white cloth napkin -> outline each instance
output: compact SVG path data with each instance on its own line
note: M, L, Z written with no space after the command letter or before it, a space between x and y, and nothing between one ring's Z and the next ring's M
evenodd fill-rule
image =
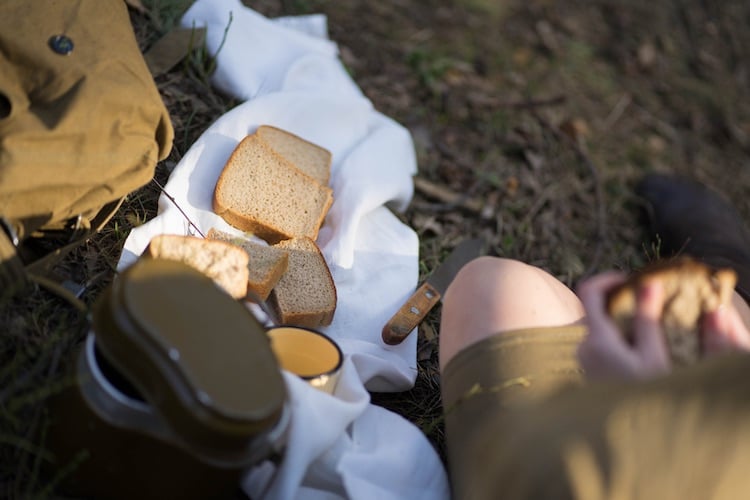
M346 357L335 395L324 394L286 373L292 411L290 442L284 459L276 470L268 464L250 470L242 486L252 498L410 498L447 499L449 490L443 465L425 435L403 417L369 403L369 391L401 391L411 389L416 377L416 334L398 346L386 346L381 339L381 328L416 287L418 278L418 236L390 211L405 209L412 196L416 161L411 137L407 129L375 110L339 62L336 44L327 38L326 17L318 15L269 20L235 0L198 0L182 18L183 26L207 27L207 48L218 57L213 83L216 87L246 101L219 118L196 141L174 169L165 188L175 203L166 196L159 198L159 216L130 232L118 266L122 270L136 260L153 236L160 233L187 234L191 230L178 205L204 234L212 227L240 234L211 211L213 188L226 161L239 141L263 123L283 128L332 151L331 182L335 200L317 239L337 286L338 304L332 325L322 330L338 342Z

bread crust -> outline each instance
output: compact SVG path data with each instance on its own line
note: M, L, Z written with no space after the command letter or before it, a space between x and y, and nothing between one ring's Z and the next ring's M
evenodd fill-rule
M291 240L285 240L274 246L287 250L289 254L289 268L272 292L270 297L272 306L276 311L281 323L312 328L329 325L333 319L337 304L337 290L329 268L318 246L313 240L304 237ZM303 304L299 302L308 302L304 294L308 294L308 298L314 294L317 305Z
M675 365L685 365L695 363L701 357L700 321L703 314L716 310L720 305L730 302L737 278L736 273L731 269L712 267L686 256L656 261L630 276L625 282L609 291L606 297L606 308L618 328L628 341L632 343L633 335L632 331L636 308L638 290L646 283L653 280L659 281L663 286L665 295L664 307L661 321L671 359Z
M333 190L326 185L330 174L331 152L286 131L268 126L261 126L237 145L220 174L214 190L212 203L214 212L235 228L252 233L288 255L287 266L270 293L257 293L263 298L268 297L282 323L313 328L331 324L337 304L336 286L327 264L315 241L333 201ZM281 153L286 151L296 162Z
M143 256L149 258L158 258L183 262L213 279L216 284L234 298L239 299L244 298L247 292L249 272L248 267L249 257L243 249L224 241L216 240L210 240L188 235L159 234L153 237L144 251Z
M330 174L332 158L330 151L295 134L283 129L269 125L260 125L255 132L274 152L292 163L303 172L313 178L322 185L327 186L330 180ZM285 147L280 147L279 139L283 140ZM286 157L284 153L292 153Z
M271 149L257 134L249 134L237 145L221 172L214 190L212 202L213 211L234 227L246 232L250 232L270 243L274 243L286 239L305 236L315 240L333 201L333 192L329 187L322 185ZM276 199L284 200L291 209L283 210L273 204Z
M248 269L248 289L256 295L258 299L266 301L271 292L288 268L288 253L272 246L266 246L243 238L239 238L211 227L206 235L207 239L222 241L241 247L249 256Z

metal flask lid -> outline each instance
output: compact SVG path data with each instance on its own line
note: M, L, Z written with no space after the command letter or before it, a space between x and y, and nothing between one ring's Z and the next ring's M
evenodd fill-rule
M196 456L212 463L238 464L252 454L252 439L270 431L283 414L287 391L282 376L264 329L246 307L223 292L206 276L182 263L160 259L141 259L121 274L102 296L94 307L93 324L97 345L103 356L133 384L164 421L180 445Z

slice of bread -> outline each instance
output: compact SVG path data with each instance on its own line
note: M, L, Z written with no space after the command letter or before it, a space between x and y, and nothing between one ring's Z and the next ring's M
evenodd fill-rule
M241 248L226 242L215 240L209 240L192 236L162 234L153 237L144 252L144 256L178 261L182 262L196 269L211 278L221 288L234 298L239 299L244 298L247 292L249 255Z
M269 125L260 125L256 132L263 141L278 154L285 158L306 174L315 179L322 185L327 186L329 181L332 156L328 150L289 132Z
M244 138L234 150L220 175L214 190L213 210L231 225L241 230L250 232L271 243L286 239L305 236L314 240L332 202L332 189L320 184L276 153L255 133Z
M661 322L672 361L676 365L687 365L695 362L701 357L700 320L702 314L716 310L720 305L729 303L736 283L736 273L730 269L715 269L689 257L680 257L675 259L656 261L630 276L626 282L616 287L609 292L606 299L608 312L628 341L633 342L632 324L636 311L638 289L649 280L659 280L664 287L665 299Z
M319 248L313 240L303 237L283 241L274 246L286 250L289 254L289 268L279 281L271 294L271 305L275 310L281 323L291 325L313 328L330 324L333 319L337 302L336 288L328 266Z
M261 300L265 301L269 296L271 291L276 285L288 267L288 253L284 250L245 239L211 228L206 235L208 239L224 241L238 246L245 250L250 258L248 263L249 277L248 288Z

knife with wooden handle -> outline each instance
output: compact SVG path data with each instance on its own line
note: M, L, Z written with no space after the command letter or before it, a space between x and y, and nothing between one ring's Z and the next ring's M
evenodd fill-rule
M482 241L478 239L469 239L461 242L446 259L417 289L386 324L382 331L382 338L385 343L391 345L398 345L411 333L439 301L458 271L468 262L481 254L482 246Z

